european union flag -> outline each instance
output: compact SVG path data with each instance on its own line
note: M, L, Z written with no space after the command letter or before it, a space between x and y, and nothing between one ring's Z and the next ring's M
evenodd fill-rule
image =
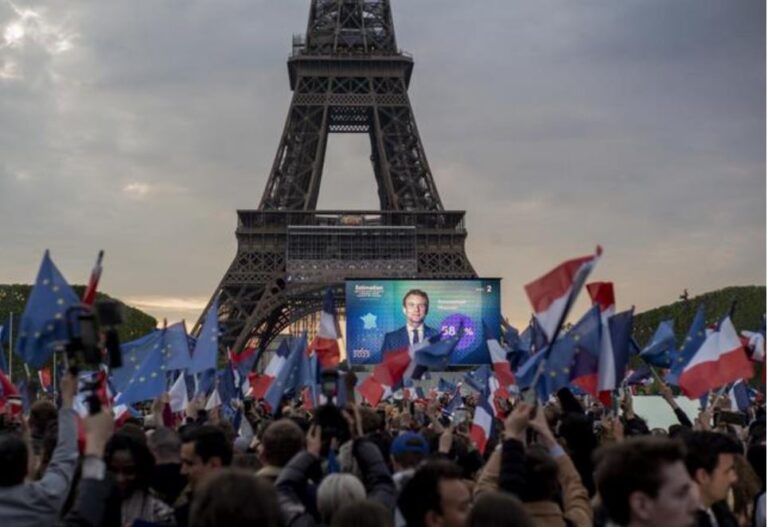
M290 391L295 390L299 382L300 370L302 355L306 355L306 338L291 338L290 351L285 362L267 391L264 397L272 410L273 414L277 412L284 394Z
M463 401L460 392L459 394L458 390L448 403L444 409L443 412L449 415L453 415L454 412L462 405Z
M30 366L38 369L46 363L53 353L57 345L61 344L68 339L66 319L68 309L79 304L79 299L50 258L49 251L46 250L34 285L19 324L19 336L16 346L16 353Z
M614 359L616 388L625 375L632 345L631 338L634 316L633 309L619 313L611 317L608 321Z
M649 365L664 368L669 368L673 362L673 357L676 353L676 344L673 324L673 320L661 321L653 336L640 353L640 357Z
M5 373L9 373L8 369L8 365L6 359L5 353L1 344L0 345L0 371L4 372ZM0 326L0 335L2 332L3 328L4 327Z
M599 305L595 305L570 329L563 339L558 339L549 354L542 376L545 380L542 387L537 387L540 399L545 400L553 393L562 388L568 386L575 373L574 368L577 363L577 354L584 353L595 358L599 356L601 335L601 321ZM578 373L583 375L583 371Z
M188 372L194 374L202 372L209 369L215 369L218 351L219 324L218 321L218 297L216 297L209 309L195 346Z
M116 369L111 372L112 383L117 393L124 391L127 387L132 377L137 373L144 361L151 351L156 350L160 350L162 346L162 330L153 330L152 332L138 339L122 344L121 343L122 367Z
M673 359L670 369L665 379L668 384L677 385L678 379L687 364L706 340L706 334L704 305L700 304L684 342L680 350Z
M10 316L7 322L0 326L0 347L10 343L10 327L11 321Z
M192 361L189 345L189 341L187 337L186 328L183 322L178 322L162 330L163 344L162 344L165 360L167 370L180 370L188 368Z
M546 334L536 318L532 317L530 324L523 332L520 336L520 342L519 346L530 354L545 348L548 343Z
M216 380L217 371L212 368L199 373L195 377L196 380L194 394L195 392L195 397L202 395L208 396L214 387Z
M487 381L491 374L491 367L487 364L483 364L473 371L468 372L465 376L464 379L467 384L478 392L482 392L485 390Z
M463 327L459 326L458 330L456 335L440 341L440 336L433 337L428 344L415 350L414 353L414 360L417 366L421 366L429 369L441 371L447 368L451 354L459 342L463 334ZM420 378L420 375L413 378Z
M440 377L437 388L439 392L446 393L452 393L456 391L456 385Z
M231 405L231 401L234 399L242 399L238 394L240 393L235 383L234 373L231 367L228 365L217 371L217 387L219 395L224 405Z
M140 367L132 377L128 383L127 387L120 394L115 402L116 405L129 405L138 402L153 399L166 391L166 367L163 354L162 349L159 347L149 351Z

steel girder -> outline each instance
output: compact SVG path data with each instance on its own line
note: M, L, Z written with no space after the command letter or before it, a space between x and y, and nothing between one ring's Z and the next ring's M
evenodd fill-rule
M462 211L445 212L429 167L408 96L413 60L397 48L389 0L312 0L305 40L294 45L294 54L288 59L289 81L294 93L268 181L257 211L238 211L238 252L209 303L218 295L222 348L238 352L248 345L257 345L262 351L285 327L322 308L322 291L332 286L339 306L343 303L343 280L349 277L363 277L366 272L392 277L403 269L403 278L471 278L476 276L464 250L466 235ZM373 211L316 211L329 133L368 133L370 140L373 171L377 184L381 212ZM361 263L358 256L345 263L344 253L333 254L328 261L296 260L295 247L302 244L300 238L291 238L291 232L312 233L333 223L355 229L349 218L381 223L377 228L390 229L390 236L382 236L382 246L364 244L374 257ZM393 264L391 258L382 257L390 243L405 243L402 230L405 225L416 230L411 242L415 248ZM199 333L202 315L192 332ZM356 239L366 235L362 225Z

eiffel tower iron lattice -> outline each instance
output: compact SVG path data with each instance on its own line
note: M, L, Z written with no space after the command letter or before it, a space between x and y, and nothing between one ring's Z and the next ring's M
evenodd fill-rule
M477 276L465 253L464 211L444 211L421 141L408 95L414 60L397 48L389 0L312 0L305 38L294 36L292 53L288 61L289 79L293 96L271 172L258 210L238 210L237 253L213 296L219 295L220 346L238 353L250 342L262 351L286 326L321 309L323 289L333 287L338 305L342 303L344 278L471 278ZM372 170L378 187L380 210L316 211L329 133L365 133L370 137Z

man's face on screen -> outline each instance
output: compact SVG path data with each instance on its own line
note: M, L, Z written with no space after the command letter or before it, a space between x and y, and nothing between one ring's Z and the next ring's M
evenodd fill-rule
M403 311L409 326L414 327L419 327L422 325L427 314L428 308L427 299L421 295L411 294L404 299L404 304Z

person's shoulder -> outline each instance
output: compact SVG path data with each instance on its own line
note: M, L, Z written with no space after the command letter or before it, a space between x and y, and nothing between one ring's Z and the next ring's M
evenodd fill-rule
M388 338L397 338L405 336L407 339L407 327L405 326L401 326L401 327L392 331L386 333L385 336L385 340Z

